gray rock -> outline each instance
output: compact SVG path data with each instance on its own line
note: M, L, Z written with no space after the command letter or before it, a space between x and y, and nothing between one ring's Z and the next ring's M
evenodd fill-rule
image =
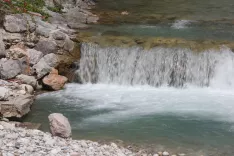
M50 114L48 118L49 118L50 125L50 129L53 136L58 136L63 138L67 138L71 136L71 127L69 122L67 118L61 114L59 113L52 113L54 114Z
M11 44L13 43L17 43L23 40L23 35L18 33L12 33L4 32L3 35L3 41L7 42Z
M18 79L22 82L22 83L30 85L34 87L35 89L37 85L37 81L34 76L30 76L21 74L15 77Z
M14 14L16 15L6 15L5 18L4 26L5 30L9 32L16 33L25 32L27 29L27 22L24 18L23 15L19 14Z
M57 55L52 53L50 54L48 54L43 57L44 58L46 63L51 67L55 67L59 64L59 60Z
M65 34L59 30L57 30L52 33L52 37L56 40L65 40L66 38L66 34Z
M35 70L37 74L37 77L40 78L41 78L50 72L52 68L57 66L59 64L59 60L57 56L58 55L56 55L52 53L50 54L45 55L36 65L33 66L33 67Z
M7 100L10 95L10 89L5 87L0 87L0 101L4 101Z
M5 49L5 45L3 41L3 32L4 31L0 30L0 58L3 57L5 57L6 54Z
M75 45L73 41L69 39L71 38L67 37L65 41L64 48L64 50L71 52L74 48Z
M8 101L3 101L5 102L0 101L1 111L2 116L5 117L9 118L10 117L15 117L20 118L29 113L30 109L31 106L34 100L34 97L29 95L19 95L21 96L17 96Z
M56 53L58 50L58 48L55 42L53 41L47 40L49 41L45 40L42 40L38 42L35 48L36 50L41 51L44 55L52 53Z
M0 60L0 78L3 79L10 79L15 77L22 72L20 64L20 61L18 60L11 60L13 59L7 60L2 60L4 59Z
M27 91L25 92L32 95L34 92L34 90L32 86L27 84L21 84L19 87L23 90Z
M33 68L36 72L37 74L37 78L39 78L39 79L46 75L47 74L51 71L52 67L50 67L47 63L43 57L38 63L33 66Z
M47 38L48 38L50 33L52 30L52 29L40 26L38 26L36 30L36 34L42 36L46 37Z
M27 49L27 53L29 58L30 65L33 65L39 62L39 60L43 57L43 53L34 49Z
M70 9L65 15L66 20L67 18L67 24L68 22L70 26L71 24L73 25L77 24L78 25L82 23L86 24L87 23L87 19L88 15L80 11L82 10L78 7L77 7Z

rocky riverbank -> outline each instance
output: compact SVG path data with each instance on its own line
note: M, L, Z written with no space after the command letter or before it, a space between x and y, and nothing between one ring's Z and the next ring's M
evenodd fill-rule
M135 152L130 151L130 150L117 145L115 143L105 144L101 144L96 142L85 140L72 140L71 138L65 139L59 137L53 136L49 133L45 133L41 131L37 130L33 130L15 127L15 124L5 122L1 121L0 124L0 138L1 136L0 145L0 155L5 156L43 156L47 155L52 156L107 156L169 156L170 154L167 151L155 153L147 153L143 151ZM185 154L178 154L176 155L170 155L172 156L185 156Z
M89 28L87 24L97 22L98 17L90 12L89 10L95 3L91 0L77 0L61 1L45 0L45 5L42 11L49 15L49 17L46 21L43 16L36 12L32 12L28 11L20 14L7 14L3 17L3 22L0 28L0 116L8 118L21 118L29 112L34 99L34 95L41 91L45 90L50 91L63 89L64 84L72 80L71 72L75 66L72 64L80 59L79 41L78 43L76 35L79 33L79 29L84 29ZM59 4L63 8L62 12L55 12L51 11L51 8Z
M8 123L1 122L0 127L0 135L1 139L0 142L1 152L2 156L12 156L16 155L29 156L43 156L47 155L52 156L56 155L57 156L89 156L96 155L100 156L104 155L109 156L122 156L126 155L130 156L137 155L126 149L118 147L117 145L113 143L110 145L102 145L95 142L82 140L63 139L58 137L51 136L51 134L42 132L38 130L28 130L21 128L16 128L12 125Z

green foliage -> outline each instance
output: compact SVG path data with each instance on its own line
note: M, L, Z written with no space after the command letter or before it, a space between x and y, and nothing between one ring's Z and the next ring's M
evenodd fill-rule
M44 0L0 0L0 9L5 12L16 13L21 13L34 12L39 13L46 19L50 16L45 12L43 10L43 6L44 8L45 4Z

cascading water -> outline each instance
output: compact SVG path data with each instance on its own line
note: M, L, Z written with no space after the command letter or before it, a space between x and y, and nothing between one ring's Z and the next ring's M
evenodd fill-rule
M81 58L79 68L77 72L83 84L68 84L65 89L58 92L49 93L39 96L36 102L35 110L29 118L31 122L44 122L48 120L47 117L51 112L61 112L70 119L73 130L73 137L77 138L109 140L119 139L129 142L152 147L157 150L164 146L174 152L182 152L189 156L212 155L234 155L233 145L234 147L234 95L233 91L234 63L234 55L230 49L225 47L215 50L207 50L203 52L194 52L189 49L184 48L167 48L159 47L148 50L138 47L122 48L124 47L102 47L95 44L83 43L81 49Z
M212 86L213 87L231 87L234 83L233 79L234 73L234 54L229 48L223 47L218 50L207 50L203 52L194 52L186 48L167 48L159 47L148 50L138 47L125 48L115 47L111 47L103 48L98 45L83 43L81 49L82 56L80 62L80 69L77 71L83 83L102 83L109 84L132 85L148 85L156 87L166 85L176 87L185 87L186 85L190 85L204 87Z

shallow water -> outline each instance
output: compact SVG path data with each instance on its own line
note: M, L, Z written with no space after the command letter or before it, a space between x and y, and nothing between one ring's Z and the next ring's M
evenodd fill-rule
M102 48L96 45L83 44L81 51L81 57L79 74L83 84L68 84L64 90L38 96L31 113L26 117L26 121L43 123L42 130L48 130L48 114L59 111L69 118L73 131L73 138L111 141L120 139L130 144L134 144L155 150L168 150L173 153L182 152L194 156L202 155L206 156L221 155L230 156L234 155L234 94L233 90L234 86L233 76L234 72L234 57L232 49L225 47L207 50L200 53L195 53L190 49L185 49L178 47L172 47L166 48L160 45L150 50L144 50L139 47L112 47ZM98 0L96 11L109 13L115 12L112 25L93 25L89 31L93 31L100 37L107 35L120 36L140 36L176 38L182 38L188 40L223 40L234 41L234 35L234 4L233 0L151 0ZM130 15L124 16L120 15L122 11L128 11ZM169 86L179 87L174 88Z
M113 0L98 0L96 9L100 11L128 11L131 16L137 19L142 19L142 21L137 21L141 23L145 21L140 17L145 17L146 21L147 17L158 15L167 16L174 16L180 19L201 20L209 20L230 19L234 19L234 9L233 11L234 3L232 0L221 0L223 1L217 0L147 0L149 1L141 0L117 0L119 1Z
M155 88L148 86L133 86L135 87L125 86L98 84L94 85L90 84L83 85L75 84L70 84L62 91L40 95L36 101L32 113L29 115L27 120L33 122L43 122L43 130L48 130L47 117L51 112L61 112L70 119L73 130L73 138L82 138L96 140L115 140L120 139L128 143L130 142L134 144L161 149L165 149L175 152L183 152L191 155L206 154L204 155L225 154L234 154L233 145L234 147L234 107L233 103L234 99L234 93L229 90L220 90L208 88L196 88L178 89L165 87Z

